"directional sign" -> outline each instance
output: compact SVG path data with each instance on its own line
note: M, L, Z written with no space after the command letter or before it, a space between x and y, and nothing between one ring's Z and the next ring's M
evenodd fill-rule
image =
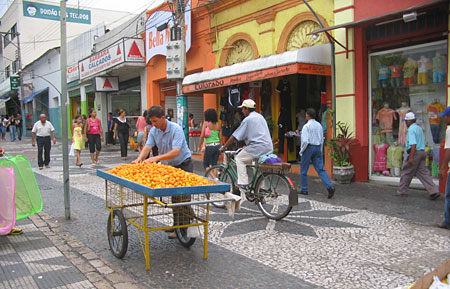
M10 84L11 90L18 90L19 86L19 77L17 76L11 76L10 79Z

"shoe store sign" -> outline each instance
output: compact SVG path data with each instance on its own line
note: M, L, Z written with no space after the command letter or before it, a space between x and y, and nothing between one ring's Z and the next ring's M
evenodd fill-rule
M60 7L53 5L49 5L36 2L23 1L23 15L28 17L51 20L60 21ZM91 11L82 9L72 8L67 7L66 10L66 16L67 22L70 22L86 24L91 24Z

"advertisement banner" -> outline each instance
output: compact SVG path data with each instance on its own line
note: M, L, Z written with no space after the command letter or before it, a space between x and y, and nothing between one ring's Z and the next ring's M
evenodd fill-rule
M123 40L121 40L113 45L109 47L104 49L97 53L79 62L78 65L80 80L84 79L100 72L108 69L124 62L124 52Z
M118 91L119 89L119 77L117 76L111 76L109 77L95 77L94 83L95 85L95 91L98 92L107 92Z
M171 11L156 11L150 15L146 23L146 46L146 64L156 55L161 55L166 56L166 45L170 40L170 28L174 25ZM186 37L185 42L186 48L186 52L190 50L191 44L191 2L190 0L186 3L185 12L185 23ZM168 22L168 25L166 29L162 31L158 31L157 27Z
M142 39L136 39L130 38L132 39L127 39L124 41L125 51L125 61L128 62L138 62L145 63L145 53L144 40Z
M59 6L43 4L37 2L23 1L23 15L28 17L51 20L60 21L60 8ZM86 24L91 24L91 11L89 10L71 8L67 7L66 12L67 22L70 22Z
M182 128L184 132L187 143L189 143L189 139L188 120L188 115L187 96L185 95L181 95L176 97L177 111L177 122Z
M69 83L73 81L75 81L79 79L79 73L78 64L74 64L67 67L66 75L67 79L67 83Z

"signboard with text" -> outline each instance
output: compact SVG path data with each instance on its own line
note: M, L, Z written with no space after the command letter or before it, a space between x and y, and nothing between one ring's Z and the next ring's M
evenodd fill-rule
M124 62L125 61L123 52L124 50L123 40L120 40L119 42L94 54L87 58L82 60L78 63L78 67L80 78L80 80L84 79L100 72L108 69Z
M19 86L19 77L17 76L11 76L10 79L10 84L11 90L18 90Z
M146 23L146 35L145 39L146 57L146 63L148 63L155 55L160 55L167 56L166 50L167 52L166 46L170 39L170 28L174 25L171 11L163 11L159 10L150 15ZM190 50L191 44L191 2L190 0L186 3L185 12L185 29L186 33L185 44L186 52ZM157 27L165 23L168 23L168 27L162 31L158 31Z
M39 3L37 2L23 1L23 15L28 17L51 20L60 21L60 7L58 6ZM91 11L89 10L71 8L67 7L66 12L67 22L70 22L86 24L91 24Z
M73 81L75 81L79 79L79 71L78 64L74 64L67 67L66 75L67 79L67 83L69 83Z

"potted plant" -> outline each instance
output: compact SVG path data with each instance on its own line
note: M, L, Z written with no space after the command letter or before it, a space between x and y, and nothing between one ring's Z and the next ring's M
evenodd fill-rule
M350 161L350 156L349 152L350 146L356 142L352 132L350 130L350 125L346 123L338 121L336 125L337 131L336 137L332 139L327 142L330 147L331 151L329 155L333 160L333 179L340 183L350 183L353 178L354 174L354 167Z

